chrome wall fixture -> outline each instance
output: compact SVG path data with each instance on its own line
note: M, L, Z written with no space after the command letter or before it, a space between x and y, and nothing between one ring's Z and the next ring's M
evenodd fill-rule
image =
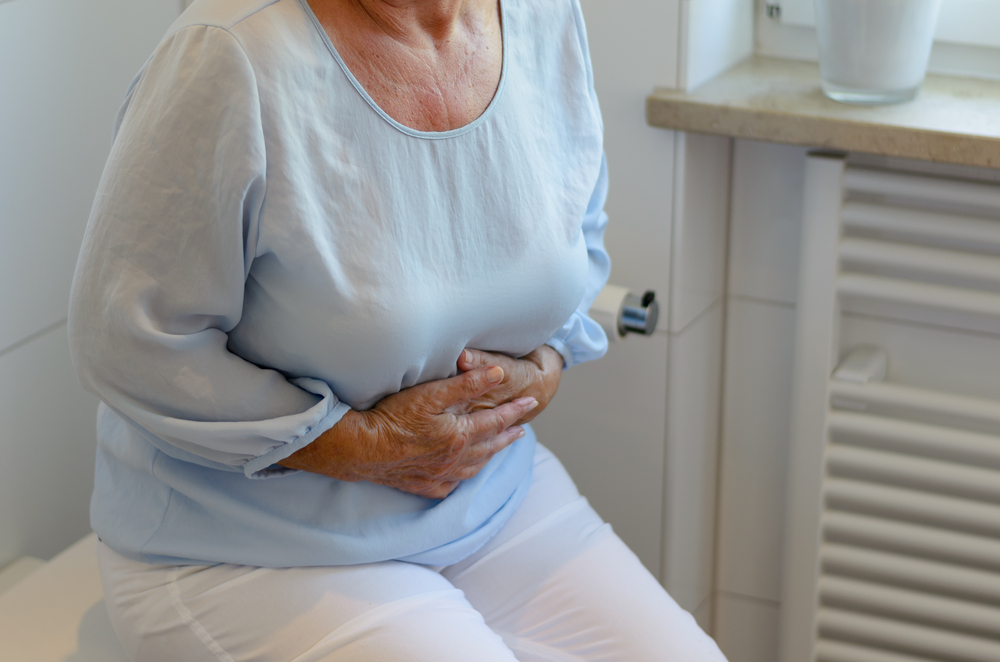
M653 335L658 321L659 305L655 298L655 292L648 290L641 296L632 293L626 288L608 283L599 294L589 311L590 316L604 328L610 342L617 342L628 334Z

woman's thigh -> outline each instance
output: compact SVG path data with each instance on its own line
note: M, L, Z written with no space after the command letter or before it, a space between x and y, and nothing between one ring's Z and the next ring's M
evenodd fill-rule
M679 607L635 556L578 494L572 482L557 459L542 447L536 456L535 477L524 503L496 538L467 560L442 570L442 575L464 591L466 597L514 653L519 662L635 662L725 662L722 653L688 613Z
M439 570L412 564L393 562L360 566L271 569L224 564L209 566L158 566L131 561L99 543L98 556L110 618L128 654L138 662L241 662L248 659L260 662L430 662L653 661L716 662L724 659L687 613L680 609L580 495L559 462L546 449L538 447L533 483L523 504L493 540L465 561Z
M432 569L411 564L389 563L344 567L270 569L224 564L212 566L153 566L128 560L99 543L98 553L108 608L114 628L130 657L138 662L280 662L469 662L516 662L516 658L459 591Z

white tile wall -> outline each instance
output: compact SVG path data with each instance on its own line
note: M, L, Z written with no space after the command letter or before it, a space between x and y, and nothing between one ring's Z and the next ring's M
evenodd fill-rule
M73 0L37 0L0 3L0 86L5 101L0 106L0 198L4 202L0 215L0 350L65 317L71 276L93 197L110 145L112 123L129 83L179 11L177 0L103 0L98 3L84 3Z
M61 326L38 339L0 357L0 481L0 567L24 554L49 558L89 531L88 507L93 481L97 400L80 388L71 364L65 326Z
M777 653L788 443L802 197L802 170L806 149L752 141L738 140L734 143L721 452L714 633L731 662L774 662Z
M729 662L776 662L778 658L778 636L779 610L777 604L730 594L724 593L717 596L716 641Z
M587 25L597 93L601 101L610 179L606 244L612 259L612 282L639 292L652 288L665 302L670 284L670 256L675 132L647 127L644 117L645 99L654 84L674 87L677 81L679 0L635 0L625 12L615 3L581 0ZM660 576L667 360L667 339L665 333L648 338L630 338L611 349L603 360L565 372L558 397L534 424L540 440L559 455L582 491L656 577ZM666 328L666 308L660 326Z
M605 129L604 143L609 166L610 187L606 210L609 216L606 244L612 257L614 283L640 292L652 288L665 301L668 292L673 168L674 132L648 127L645 121L645 99L653 85L675 86L677 73L677 39L679 0L634 0L626 12L616 4L597 0L581 0L587 25L596 88L600 100Z
M729 304L726 339L726 359L721 464L718 589L759 598L780 600L781 558L784 532L785 494L795 322L794 309L786 305L732 299Z
M651 337L628 337L622 342L611 346L607 356L600 361L577 366L564 373L558 396L533 424L540 442L548 447L561 459L583 494L655 576L660 574L661 536L664 452L664 404L666 400L667 337L657 333Z
M0 156L0 377L0 566L25 553L48 558L89 530L88 506L93 477L96 400L80 389L70 363L65 326L68 293L82 234L110 143L113 120L130 81L178 13L178 0L102 0L86 3L69 0L0 2Z
M779 626L789 424L802 195L802 167L806 149L740 140L734 144L721 457L718 558L716 580L714 634L731 662L772 662L776 659ZM906 324L870 317L846 315L841 330L841 347L845 350L859 343L876 343L888 349L890 381L1000 398L1000 339L983 335L960 335L943 328Z
M698 625L706 632L711 632L712 611L714 601L712 596L710 595L691 613Z
M729 294L795 304L796 299L802 201L803 171L806 148L745 140L735 140L733 161L729 273Z
M729 208L730 138L678 133L675 152L675 172L674 223L672 253L672 273L669 328L671 332L680 332L723 295Z
M668 386L666 484L664 546L664 584L673 597L685 610L694 611L711 595L713 573L722 359L723 303L718 301L681 332L670 336Z
M696 88L750 55L753 51L755 10L753 2L746 0L700 0L696 2L684 2L687 54L682 86L689 90Z

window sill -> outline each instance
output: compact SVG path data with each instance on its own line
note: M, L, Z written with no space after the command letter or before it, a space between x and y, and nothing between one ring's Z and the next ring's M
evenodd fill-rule
M929 74L916 100L895 106L853 106L826 99L820 88L819 66L815 63L758 56L753 56L693 91L688 92L659 88L647 100L647 121L651 126L684 131L963 165L1000 168L1000 83L985 80Z

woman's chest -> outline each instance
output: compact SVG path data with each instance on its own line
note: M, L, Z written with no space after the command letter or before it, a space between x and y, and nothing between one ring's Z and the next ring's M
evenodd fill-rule
M447 27L432 31L419 30L407 23L402 28L411 28L412 33L392 34L372 23L371 16L361 13L351 4L312 2L326 7L326 13L317 12L319 20L346 67L379 108L402 125L421 131L448 131L468 125L482 115L494 97L502 73L503 45L499 7L496 0L477 0L473 8Z
M239 354L260 365L275 368L291 376L312 376L326 381L340 398L356 408L367 408L386 395L416 384L456 374L455 363L462 349L470 347L520 356L546 342L564 324L582 300L588 269L586 249L582 237L577 242L539 243L536 249L523 251L504 265L484 259L480 269L471 268L458 278L446 265L405 264L398 243L370 247L370 263L358 270L353 260L346 264L336 256L316 254L291 266L278 253L262 257L255 265L246 286L243 319L230 335L231 347ZM442 252L438 259L447 263L449 254Z
M572 193L572 177L590 178L584 150L572 164L554 160L552 153L527 156L531 136L499 141L486 150L445 149L443 141L420 152L374 150L375 155L328 136L294 172L270 173L255 257L247 284L243 319L231 335L234 350L250 360L294 375L318 377L331 384L337 395L355 407L366 407L387 394L420 382L452 375L459 352L467 346L521 356L550 339L582 301L589 261L581 228L589 193ZM599 150L595 156L594 173L601 163Z
M267 191L257 227L256 252L247 283L243 319L230 335L230 348L249 360L295 375L323 378L349 404L361 408L398 389L454 373L458 353L466 346L521 355L544 343L568 319L582 299L589 265L581 225L601 164L600 124L583 79L558 89L514 66L489 113L465 131L416 136L375 111L337 71L288 93L278 85L262 84L267 161Z
M300 99L294 108L273 114L273 126L264 125L268 156L267 191L259 224L258 255L273 254L292 270L295 264L323 263L347 296L355 296L354 290L373 293L406 281L473 282L483 274L497 273L523 262L535 262L578 244L581 224L601 164L600 125L591 117L578 118L552 112L535 87L518 90L518 80L510 81L500 104L476 126L455 135L408 136L352 94Z

